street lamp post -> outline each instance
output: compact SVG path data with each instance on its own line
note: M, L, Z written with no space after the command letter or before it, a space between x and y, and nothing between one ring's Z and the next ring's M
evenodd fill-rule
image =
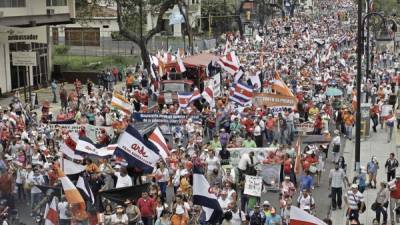
M357 92L356 95L357 100L356 113L356 126L355 149L355 170L359 172L360 164L361 130L361 108L360 110L361 102L361 95L362 61L363 40L364 36L364 26L367 18L368 20L370 16L376 15L382 19L384 25L386 24L386 20L381 14L373 12L367 14L363 19L362 14L362 6L363 0L358 0L358 22L357 45L357 66L356 89Z
M370 26L369 19L368 17L367 22L366 33L367 31L366 38L366 52L365 56L366 64L366 80L368 81L370 73L369 67L370 59L369 45L370 39L370 29L369 24ZM372 0L367 0L367 14L371 13L370 12L370 1ZM368 103L369 95L370 94L366 93L366 103Z

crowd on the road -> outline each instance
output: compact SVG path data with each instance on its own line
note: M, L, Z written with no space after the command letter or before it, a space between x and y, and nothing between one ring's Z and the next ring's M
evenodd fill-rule
M359 215L370 208L377 213L373 224L393 224L400 215L400 175L395 173L399 164L393 152L386 162L378 162L375 157L358 171L355 178L347 177L347 165L341 153L345 141L352 143L355 120L356 101L355 80L355 34L352 25L354 21L346 16L355 12L352 1L319 1L319 10L327 13L318 17L300 12L293 17L284 19L273 19L256 38L239 38L236 34L228 44L219 46L214 52L220 55L228 49L237 53L244 73L238 81L251 84L255 93L275 93L272 80L282 80L298 100L296 106L276 112L266 105L260 106L253 105L238 107L229 97L235 77L222 70L222 95L216 98L214 107L203 100L184 108L180 107L179 103L149 108L152 97L158 94L151 74L138 65L102 72L95 83L89 79L83 84L78 78L74 83L74 90L69 90L62 84L52 83L53 102L44 102L39 113L31 109L15 96L10 104L1 106L0 115L0 194L0 219L6 220L12 212L7 209L21 208L21 204L26 204L32 209L31 216L37 215L46 193L36 185L59 186L58 174L54 166L66 156L59 148L76 135L82 138L89 138L88 125L103 127L92 141L103 146L117 143L118 137L128 125L136 125L131 115L112 106L113 93L118 92L132 103L134 112L156 112L164 114L200 115L200 120L188 119L173 131L173 135L168 145L170 151L167 160L160 160L152 173L145 173L139 168L128 165L123 160L110 156L92 158L84 157L80 162L84 167L83 175L87 180L96 201L86 201L88 218L75 218L71 212L71 204L62 196L56 206L60 225L79 224L130 225L134 224L161 225L207 224L204 210L199 206L193 204L193 169L198 168L203 172L211 187L209 191L215 194L223 211L219 223L223 225L234 225L245 224L256 225L289 224L291 207L295 206L313 215L319 210L313 191L323 185L320 177L329 176L331 210L346 210L349 224L359 224ZM400 76L392 69L396 63L397 57L389 52L376 51L376 56L371 63L376 67L370 77L363 80L362 89L362 100L369 100L370 104L367 109L374 132L387 132L387 141L391 143L396 124L399 130L400 118L400 108L395 104L400 98ZM260 164L280 165L278 184L279 205L274 205L260 196L244 194L246 175L262 176ZM135 199L128 197L118 204L99 196L105 191L137 185L150 182L149 190L143 190L140 197ZM299 131L298 124L312 124L308 134L319 139L310 144L297 143ZM370 207L364 204L364 192L370 188L379 188L375 201ZM251 149L240 155L238 162L232 162L232 148ZM62 121L73 121L79 126L79 130L71 131L64 127ZM385 168L387 172L387 180L377 179L378 170ZM61 110L56 112L51 109L56 104L61 104ZM119 88L117 82L125 82L124 88ZM251 82L254 76L259 77L259 82ZM113 134L108 133L104 127L110 127ZM326 224L332 224L331 219L325 218ZM325 171L328 165L333 165L331 170ZM263 193L267 190L267 185L263 185ZM332 94L327 89L338 91Z

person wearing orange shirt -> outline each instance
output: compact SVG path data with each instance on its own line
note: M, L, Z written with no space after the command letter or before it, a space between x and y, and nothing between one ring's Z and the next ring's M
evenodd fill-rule
M378 126L379 122L378 118L379 112L379 108L378 104L374 104L371 108L370 113L373 124L373 130L376 134L377 130L376 127Z
M133 84L134 80L134 76L133 78L132 74L129 73L127 77L126 78L126 87L129 92L132 92Z
M273 133L274 135L275 120L272 116L272 114L268 114L268 119L267 119L265 124L266 132L266 138L269 146L271 144L274 138L274 137Z
M171 218L171 225L188 225L189 221L189 217L186 208L185 209L184 205L177 205L175 209L175 211L172 217Z
M345 125L346 131L346 135L350 141L352 138L352 130L354 123L354 117L351 113L351 112L346 109L345 112L344 117L343 117Z

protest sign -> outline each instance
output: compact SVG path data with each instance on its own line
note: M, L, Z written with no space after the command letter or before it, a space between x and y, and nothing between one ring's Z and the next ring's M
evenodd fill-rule
M281 165L279 164L262 164L261 167L261 174L260 174L262 178L267 190L279 190L279 184L281 183L280 179Z
M293 97L275 94L265 93L254 94L256 95L253 98L253 104L254 104L259 107L267 106L268 107L294 107L297 105L297 101L296 97Z
M385 117L389 115L390 111L392 111L393 107L392 105L382 105L381 114L382 117Z
M261 196L262 188L262 177L256 176L252 176L246 175L245 178L244 194L253 196L260 197Z
M313 131L314 129L314 124L310 122L303 122L305 123L301 123L297 125L296 126L296 130L299 132L308 133Z
M243 154L248 153L252 151L255 153L255 163L263 161L266 157L267 153L270 151L275 151L278 149L276 148L229 148L226 150L230 151L230 156L231 154L230 161L231 165L235 168L238 164L240 159Z
M191 115L171 114L150 113L138 113L136 112L132 114L132 118L136 121L140 122L157 123L174 124L178 124L182 125L186 120L190 118L195 121L196 120L200 120L200 116L196 115Z
M88 136L91 140L96 141L98 135L100 134L102 129L105 129L108 135L112 138L114 137L114 130L112 127L102 126L97 126L85 124L84 127L85 127L87 138ZM82 126L83 125L77 124L58 124L52 123L54 124L50 124L50 128L53 129L55 129L56 125L57 125L68 130L73 133L78 133Z

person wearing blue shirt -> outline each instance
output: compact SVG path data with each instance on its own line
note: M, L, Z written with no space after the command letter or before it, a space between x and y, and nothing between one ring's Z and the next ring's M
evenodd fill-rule
M56 92L57 88L57 84L55 80L53 80L51 84L51 88L53 96L53 103L57 103L57 96L56 98L57 94Z
M300 180L300 188L301 190L305 189L310 191L312 189L313 185L313 178L308 170L307 172L306 170L306 175L302 176Z
M276 210L273 206L270 211L271 215L270 216L266 218L266 222L265 225L282 225L282 219L280 215L276 214Z
M367 171L369 178L370 183L369 184L370 187L375 189L376 187L376 180L377 172L379 168L379 165L377 160L375 156L374 155L371 160L367 165ZM374 182L374 184L371 183Z

